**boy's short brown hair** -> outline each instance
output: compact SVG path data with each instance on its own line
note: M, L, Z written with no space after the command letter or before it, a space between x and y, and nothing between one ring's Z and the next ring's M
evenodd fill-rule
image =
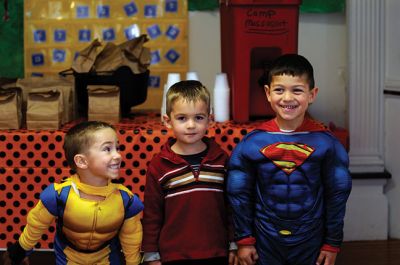
M93 140L93 133L98 130L106 128L112 128L115 132L115 128L111 125L105 122L99 121L87 121L78 124L74 126L70 129L68 131L65 135L63 147L66 159L69 165L72 169L76 169L76 166L74 160L75 155L83 153L90 148Z
M280 75L301 76L305 75L308 80L309 88L312 89L315 87L314 72L313 68L310 62L304 57L300 55L296 54L286 54L279 57L273 61L269 68L266 80L265 80L264 84L270 86L273 77Z
M176 100L181 99L188 102L196 102L200 100L207 104L208 113L210 113L210 94L208 90L201 82L194 80L187 80L181 81L176 83L170 87L167 93L166 98L166 114L169 116L172 110L172 107Z

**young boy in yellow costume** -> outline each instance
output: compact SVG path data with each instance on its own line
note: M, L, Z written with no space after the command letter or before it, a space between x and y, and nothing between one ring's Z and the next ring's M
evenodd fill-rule
M29 213L26 226L18 241L9 247L3 258L6 264L21 264L41 237L56 218L57 226L54 242L54 248L57 264L121 264L120 257L121 247L127 264L140 264L140 247L142 239L142 228L139 214L143 208L142 202L123 185L111 183L111 180L118 178L121 161L121 156L119 152L117 135L115 129L110 125L103 122L92 121L81 123L71 128L66 134L64 144L65 156L70 166L78 173L73 175L64 182L51 184L41 193L39 202Z

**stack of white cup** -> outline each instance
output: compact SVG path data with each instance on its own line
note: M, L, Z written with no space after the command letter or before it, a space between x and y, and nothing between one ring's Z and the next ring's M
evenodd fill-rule
M225 73L219 73L216 75L213 96L213 108L214 118L216 122L221 122L228 121L230 117L230 90L227 78L227 74Z
M162 102L161 111L161 121L163 121L163 117L166 113L166 95L168 91L169 88L174 84L180 81L180 74L178 73L169 73L167 77L167 81L165 85L164 86Z

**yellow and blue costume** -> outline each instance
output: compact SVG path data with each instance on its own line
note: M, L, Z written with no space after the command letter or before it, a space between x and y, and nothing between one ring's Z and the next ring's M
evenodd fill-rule
M59 184L51 184L41 193L39 202L29 213L26 226L19 240L19 245L28 253L56 218L57 224L54 246L56 258L56 264L120 264L120 250L124 253L126 264L131 265L140 263L140 247L142 239L142 228L139 214L143 209L143 205L139 198L131 193L127 188L120 184L109 183L106 187L95 187L80 183L78 175L73 175L64 182ZM105 200L97 201L85 199L79 196L80 191L86 194L103 196Z

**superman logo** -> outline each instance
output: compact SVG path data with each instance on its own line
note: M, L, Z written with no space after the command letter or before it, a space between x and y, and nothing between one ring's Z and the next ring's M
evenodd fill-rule
M292 173L295 170L304 163L307 158L313 153L315 149L305 144L294 143L290 143L280 142L282 143L277 143L269 145L261 149L262 154L266 157L270 159L276 166L288 174Z

